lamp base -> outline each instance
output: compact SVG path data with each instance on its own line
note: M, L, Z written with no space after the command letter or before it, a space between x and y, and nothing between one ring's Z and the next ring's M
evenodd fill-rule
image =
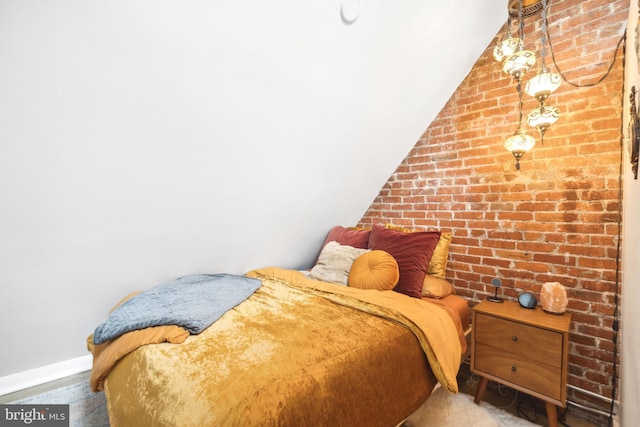
M498 291L498 286L495 287L494 295L492 296L487 297L487 301L488 301L496 303L501 303L503 302L503 298L502 298L497 295Z

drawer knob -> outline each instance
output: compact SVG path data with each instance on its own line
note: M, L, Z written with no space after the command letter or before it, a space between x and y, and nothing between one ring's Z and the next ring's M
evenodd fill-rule
M512 336L512 340L513 342L517 342L518 339L517 336Z
M515 372L516 370L516 366L512 366L511 369L512 372Z

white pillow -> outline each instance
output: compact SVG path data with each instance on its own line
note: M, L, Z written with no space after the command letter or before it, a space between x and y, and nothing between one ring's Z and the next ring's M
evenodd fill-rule
M333 240L325 245L320 254L316 264L309 273L309 277L313 279L347 286L350 269L353 263L359 256L370 251L370 249L361 249L339 244Z

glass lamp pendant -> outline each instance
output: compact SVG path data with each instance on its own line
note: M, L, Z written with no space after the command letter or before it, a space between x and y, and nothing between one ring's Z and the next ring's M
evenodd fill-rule
M545 68L543 70L526 83L525 88L525 92L529 95L538 99L539 102L543 102L551 93L558 89L561 83L561 78L557 73L548 72Z
M527 123L531 126L537 128L543 139L545 131L558 120L560 115L560 111L556 107L544 105L540 105L542 106L530 112L527 116Z
M520 170L520 164L519 162L523 155L530 150L535 146L535 139L525 133L523 129L520 126L517 131L505 141L504 146L506 149L512 153L516 160L516 170Z
M522 41L518 38L514 37L510 37L503 40L494 47L493 54L495 61L502 62L506 58L510 56L523 48Z
M503 71L519 81L525 73L535 64L536 58L534 51L523 50L519 50L505 59L503 65Z

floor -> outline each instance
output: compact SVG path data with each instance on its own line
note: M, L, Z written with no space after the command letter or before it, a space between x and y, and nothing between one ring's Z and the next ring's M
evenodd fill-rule
M541 426L548 426L544 402L512 389L490 381L483 399L490 404ZM88 373L82 373L67 378L0 397L0 404L17 401L38 394L43 393L72 384L88 381ZM607 420L602 417L594 416L583 411L576 411L570 407L562 416L559 426L574 427L601 427L607 425ZM458 380L460 391L467 394L474 395L477 386L478 378L470 372L468 363L463 363L459 371Z
M548 427L548 421L544 402L525 394L493 382L489 382L487 389L482 399L496 407L504 410L539 425ZM607 420L597 416L593 416L584 412L578 413L569 406L563 415L559 410L559 426L574 427L601 427L607 425ZM468 363L462 363L458 378L458 382L460 391L474 396L477 387L478 377L470 372Z
M68 405L68 426L73 427L109 427L109 423L104 392L98 393L91 392L88 380L89 373L85 372L80 374L74 375L55 381L30 388L6 395L0 396L0 403L6 403L26 405L53 404ZM0 424L4 425L1 419Z
M72 375L64 378L39 385L0 396L0 404L18 401L36 395L58 389L69 385L74 384L88 380L90 374L88 371Z

